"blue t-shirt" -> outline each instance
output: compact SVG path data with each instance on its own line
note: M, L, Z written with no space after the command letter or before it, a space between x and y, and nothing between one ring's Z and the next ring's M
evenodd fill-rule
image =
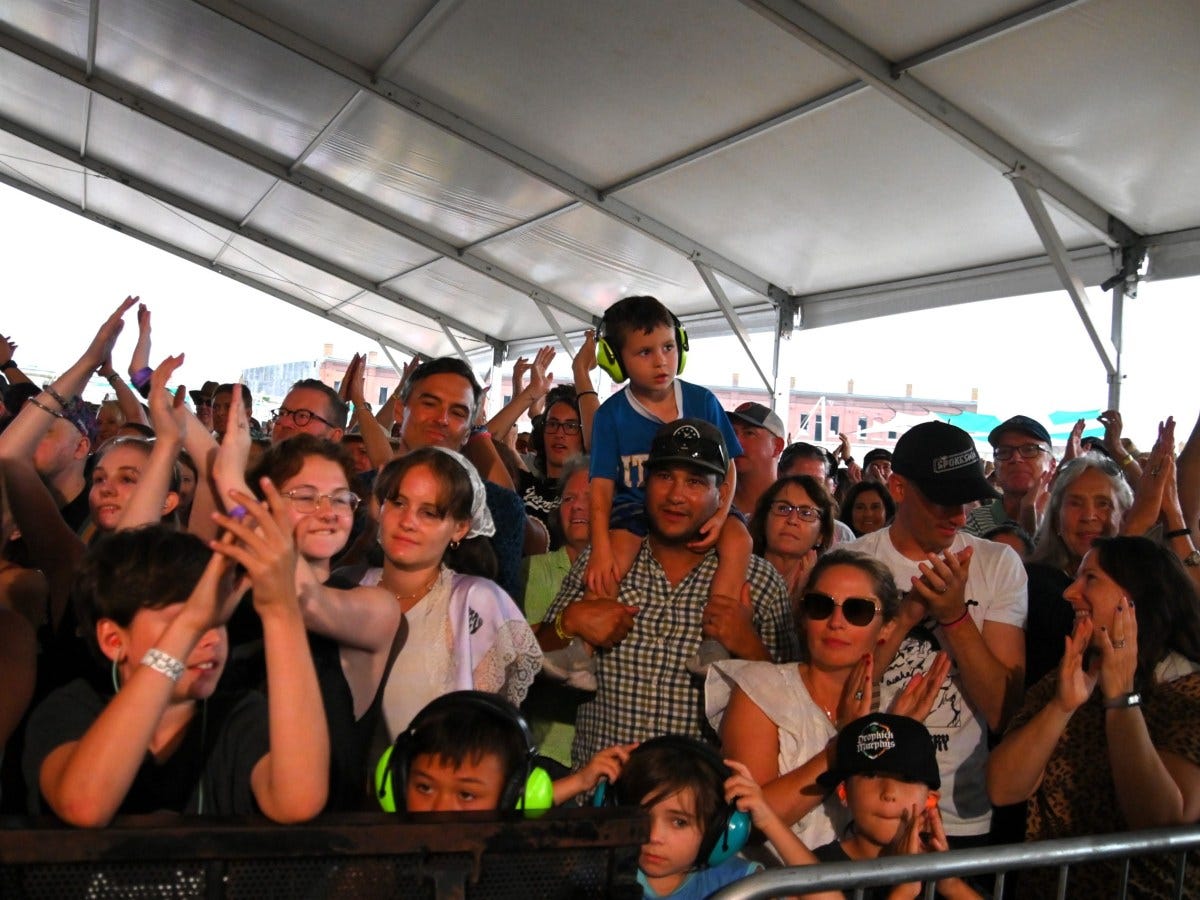
M639 869L637 879L642 888L644 900L702 900L723 887L764 869L761 864L736 855L715 866L692 872L676 890L666 895L660 895L647 885L644 874Z
M655 435L664 422L644 409L626 388L605 401L598 409L594 419L590 457L590 477L608 478L614 482L614 507L632 502L644 504L645 471L642 465L647 458ZM730 459L741 455L742 449L728 418L715 395L706 388L676 379L674 383L676 402L682 418L696 418L706 420L719 428L724 436Z

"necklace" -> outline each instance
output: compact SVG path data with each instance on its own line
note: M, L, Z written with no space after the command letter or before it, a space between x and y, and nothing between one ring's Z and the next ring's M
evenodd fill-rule
M441 567L439 566L430 581L415 593L408 595L402 595L398 593L395 596L397 601L402 604L414 602L424 598L432 589L441 576Z
M810 678L802 663L799 668L801 679L811 699L825 714L830 721L836 728L837 720L835 713L827 706L817 699L811 683Z

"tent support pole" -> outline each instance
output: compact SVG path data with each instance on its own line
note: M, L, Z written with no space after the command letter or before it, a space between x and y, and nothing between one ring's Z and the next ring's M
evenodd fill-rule
M1119 375L1118 352L1112 341L1102 335L1098 329L1092 307L1081 279L1072 272L1067 251L1036 188L1022 177L1014 176L1012 182L1063 285L1070 297L1107 374L1111 386Z
M549 306L538 300L534 299L535 304L546 320L552 331L557 336L560 343L567 352L570 357L574 359L576 351L559 322L553 314Z
M712 296L769 393L774 394L775 386L774 377L768 377L756 358L750 345L750 338L737 316L736 312L716 278L711 268L700 262L693 260L694 265Z

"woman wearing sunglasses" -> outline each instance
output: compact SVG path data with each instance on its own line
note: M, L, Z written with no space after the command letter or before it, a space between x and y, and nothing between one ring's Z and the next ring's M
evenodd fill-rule
M816 777L827 770L830 745L840 726L872 711L873 651L891 630L901 599L890 572L876 560L853 551L840 549L824 554L816 563L800 603L799 624L806 648L805 662L782 664L733 660L717 663L709 673L706 688L706 711L712 726L718 730L726 756L744 764L762 788L769 804L807 846L816 847L838 838L848 821L845 808L816 783ZM897 697L891 711L920 719L927 714L950 665L942 654L927 677L914 677Z
M799 604L810 574L820 554L832 544L836 505L825 486L815 478L804 474L779 478L760 497L749 527L755 554L763 557L779 571L787 585L796 621L800 619Z

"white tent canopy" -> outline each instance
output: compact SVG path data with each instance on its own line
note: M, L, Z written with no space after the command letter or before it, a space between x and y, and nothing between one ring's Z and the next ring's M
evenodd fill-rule
M1116 385L1122 296L1139 278L1200 274L1200 5L1193 0L856 0L652 0L465 0L328 3L295 0L0 0L0 180L164 248L407 352L482 354L489 365L554 335L569 348L612 300L632 292L656 294L700 334L808 328L918 309L1067 287ZM1114 323L1093 322L1083 288L1102 284L1115 291Z

